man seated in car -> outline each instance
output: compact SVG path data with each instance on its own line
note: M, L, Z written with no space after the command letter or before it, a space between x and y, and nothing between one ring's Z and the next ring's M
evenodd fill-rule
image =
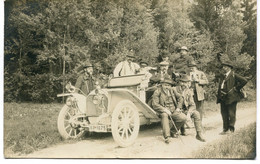
M150 80L152 84L156 84L160 82L161 79L166 78L171 78L171 77L168 73L168 71L169 63L164 61L162 62L160 62L159 65L159 69L158 73L150 78Z
M167 73L169 64L169 63L164 61L159 63L159 68L158 72L154 73L150 79L149 86L148 90L147 88L146 96L147 94L146 98L146 102L151 106L151 96L152 96L154 92L157 88L160 83L161 79L168 78L170 78L170 75Z
M134 50L130 50L128 55L126 56L126 60L119 63L115 68L113 72L114 77L124 76L133 75L137 74L140 68L140 66L136 63L133 62L133 61L135 58L133 51Z

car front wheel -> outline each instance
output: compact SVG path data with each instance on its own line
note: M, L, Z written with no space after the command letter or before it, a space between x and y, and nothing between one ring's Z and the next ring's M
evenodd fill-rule
M126 147L132 145L137 137L139 132L139 128L140 124L139 115L138 111L136 107L131 101L127 100L123 100L118 103L115 108L112 114L112 124L111 122L112 133L114 140L122 147Z
M74 138L78 138L82 136L84 132L84 131L79 128L75 122L76 110L75 108L64 105L59 114L57 123L58 127L58 130L61 136L66 139Z

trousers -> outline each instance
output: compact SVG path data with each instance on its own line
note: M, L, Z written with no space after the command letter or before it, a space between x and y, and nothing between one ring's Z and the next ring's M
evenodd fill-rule
M221 105L221 112L223 123L223 131L229 131L227 130L234 131L235 129L234 125L235 127L236 117L236 112L237 102L234 102L230 104L226 104L222 102L221 101L220 107Z
M172 124L172 122L171 124L169 118L170 116L173 120L178 130L183 126L186 120L186 115L180 112L178 112L174 111L169 117L169 115L165 113L162 113L160 114L161 118L161 122L163 133L164 138L170 137L171 136L170 134L171 130L175 132L177 132L175 128Z
M190 113L190 117L194 119L194 125L196 132L201 132L202 130L202 126L201 122L200 113L197 111L195 110ZM181 132L184 133L185 131L185 129L183 125L181 128Z
M198 113L199 111L201 122L204 114L204 100L198 101L197 95L195 92L194 97L194 101L196 105L196 111L197 109Z

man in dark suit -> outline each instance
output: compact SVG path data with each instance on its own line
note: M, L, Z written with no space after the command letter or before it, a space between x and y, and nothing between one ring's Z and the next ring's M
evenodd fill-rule
M224 74L220 79L219 81L219 85L217 99L217 103L220 103L222 119L223 119L223 130L220 134L222 135L230 133L235 131L236 111L237 102L241 99L240 96L240 90L246 85L247 81L246 79L233 72L233 65L229 62L225 62L227 63L222 63L223 69L225 73Z
M83 71L84 71L78 78L76 82L75 87L79 89L87 95L93 90L95 89L95 83L97 79L93 76L93 65L87 61L86 61L81 68L83 67Z

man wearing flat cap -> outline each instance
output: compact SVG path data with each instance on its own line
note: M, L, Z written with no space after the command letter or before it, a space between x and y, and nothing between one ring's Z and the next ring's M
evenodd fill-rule
M165 143L169 143L170 141L170 136L175 137L177 131L176 130L174 126L173 127L171 122L170 124L169 117L171 117L172 118L176 126L177 130L179 130L184 124L186 120L186 118L185 114L181 113L180 108L181 108L183 99L181 95L176 92L176 90L173 90L171 86L172 86L172 80L169 78L165 78L160 81L161 85L155 91L152 97L152 106L154 110L158 113L161 119L161 123L163 131L163 135L165 139Z
M162 62L160 62L159 65L160 68L158 73L154 76L152 76L150 80L152 83L156 83L160 82L161 79L167 78L171 78L171 77L168 73L168 71L169 63L164 61Z
M76 82L75 87L80 89L80 90L84 92L84 94L88 95L92 90L94 90L96 78L94 77L93 76L93 66L90 62L86 61L83 65L82 67L83 69L83 74L81 74L78 78Z
M223 69L225 73L224 74L220 79L219 81L219 85L217 99L217 103L220 103L220 106L223 123L223 131L219 134L223 135L234 132L235 131L236 113L236 108L237 104L241 98L240 95L240 90L246 85L247 81L246 79L240 76L233 71L233 64L230 62L224 62L223 64L222 62Z
M186 46L182 46L180 49L180 53L179 57L178 57L174 59L171 58L171 60L173 64L173 71L176 77L179 77L183 74L187 74L188 72L188 66L187 66L192 60L193 62L193 57L188 54L188 48Z
M204 72L201 71L197 69L197 65L195 61L191 61L189 65L188 63L188 67L190 68L190 72L191 86L193 88L194 94L194 99L196 106L197 111L199 111L201 120L202 120L204 112L204 107L205 93L204 86L208 84L209 83L207 78Z
M133 50L130 50L128 55L126 56L126 60L119 63L115 68L113 73L114 77L123 76L134 75L139 71L140 67L138 64L133 62L133 61L135 58L134 53L133 55Z
M183 113L187 115L187 120L195 119L194 120L194 126L197 134L196 137L199 141L205 142L206 141L203 136L202 133L202 128L200 114L196 109L196 104L195 104L193 96L194 94L193 90L190 88L190 84L191 80L190 81L190 76L186 75L184 75L180 78L179 85L175 87L176 91L180 94L182 95L183 99L182 109ZM181 128L181 135L187 135L185 131L185 129L183 125Z

